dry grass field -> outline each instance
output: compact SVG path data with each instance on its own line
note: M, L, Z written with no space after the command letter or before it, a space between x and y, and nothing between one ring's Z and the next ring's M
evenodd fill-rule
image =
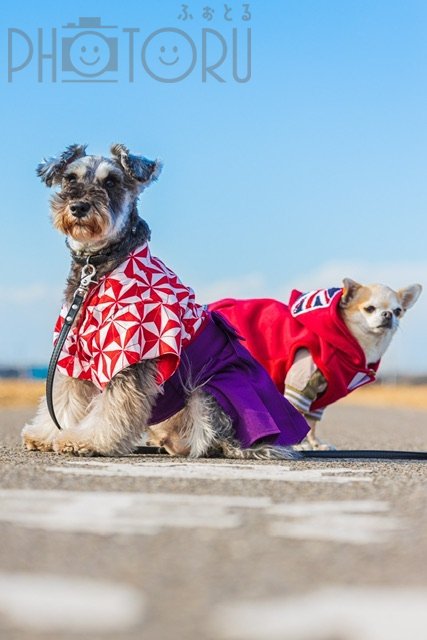
M427 385L407 385L377 384L371 384L354 392L341 401L347 405L385 407L398 407L425 410L427 409Z
M427 410L427 385L407 385L373 384L357 390L341 401L347 405L385 407L397 407ZM19 380L0 380L0 408L27 407L36 405L38 400L44 394L44 381Z
M36 381L21 379L5 379L0 381L0 408L16 408L34 406L36 405L39 399L44 393L45 385L44 381Z

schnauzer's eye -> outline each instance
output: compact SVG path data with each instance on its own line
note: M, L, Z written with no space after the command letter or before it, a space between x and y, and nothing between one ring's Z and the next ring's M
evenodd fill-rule
M373 313L375 311L375 307L371 305L370 305L366 307L365 306L365 311L368 313Z
M72 173L68 174L63 178L69 183L73 183L77 181L77 177L76 174Z
M394 314L397 318L398 317L401 315L402 311L402 309L401 308L397 308L395 309L394 310Z
M106 188L114 188L118 183L118 179L112 176L110 176L105 180L104 184Z

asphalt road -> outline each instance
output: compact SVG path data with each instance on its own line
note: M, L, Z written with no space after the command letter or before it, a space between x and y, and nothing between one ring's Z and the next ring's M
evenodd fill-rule
M47 638L68 639L221 640L423 640L427 639L427 467L425 462L352 461L238 462L223 460L175 460L165 456L83 459L22 451L19 444L19 429L32 411L5 410L0 413L1 449L0 522L0 637L12 640ZM356 408L339 405L328 410L320 436L344 448L427 449L427 412L405 410Z

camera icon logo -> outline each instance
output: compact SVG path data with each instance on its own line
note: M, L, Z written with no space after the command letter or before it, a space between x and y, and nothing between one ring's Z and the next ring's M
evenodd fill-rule
M62 28L78 31L74 35L62 38L62 71L76 74L80 79L69 79L64 81L79 82L106 82L99 77L109 72L118 72L118 37L107 36L100 30L115 29L115 26L102 26L100 17L79 17L78 24L69 23Z

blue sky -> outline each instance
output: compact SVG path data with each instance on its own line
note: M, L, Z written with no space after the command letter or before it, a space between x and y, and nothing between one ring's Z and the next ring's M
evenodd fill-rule
M50 228L48 217L49 192L37 179L33 170L43 156L53 155L72 142L88 142L90 152L106 153L112 142L125 142L133 151L164 160L164 171L157 184L145 192L140 210L152 228L152 250L194 288L203 302L222 296L274 296L286 299L294 285L305 289L339 284L346 275L367 282L381 281L395 288L417 281L427 286L426 230L427 63L427 3L415 0L295 0L250 2L251 21L242 21L243 3L229 1L232 21L224 20L224 2L186 2L194 20L179 20L183 3L165 0L105 4L100 14L100 4L88 0L66 4L48 0L36 5L26 0L4 6L0 22L0 105L3 151L1 158L3 244L1 254L0 364L46 363L50 355L52 327L59 307L69 259L62 238ZM82 16L100 16L103 24L118 28L99 32L117 41L117 66L96 77L118 82L65 82L88 77L62 69L62 41L83 31L62 28ZM427 316L426 293L403 322L383 365L388 372L426 372L426 354L421 347ZM238 35L237 59L241 75L245 69L245 40L248 27L252 29L252 76L249 82L237 83L232 74L232 28ZM41 29L46 54L51 47L52 28L57 28L57 82L51 82L52 60L44 59L42 83L37 80L37 29ZM227 81L221 82L210 76L202 83L203 27L216 31L207 35L206 58L212 63L220 53L220 35L227 46L226 59L217 72ZM141 51L146 41L145 64L153 74L185 73L195 54L195 68L180 82L160 82L143 67ZM123 28L138 28L134 35L134 82L129 82L128 37ZM8 82L8 67L24 62L30 39L34 47L32 60ZM216 10L210 22L201 17L205 5ZM180 54L176 66L159 65L160 54L172 61ZM9 58L7 40L10 27L27 34L13 34ZM65 52L75 64L74 40ZM168 32L152 33L165 28L180 29L187 35Z

